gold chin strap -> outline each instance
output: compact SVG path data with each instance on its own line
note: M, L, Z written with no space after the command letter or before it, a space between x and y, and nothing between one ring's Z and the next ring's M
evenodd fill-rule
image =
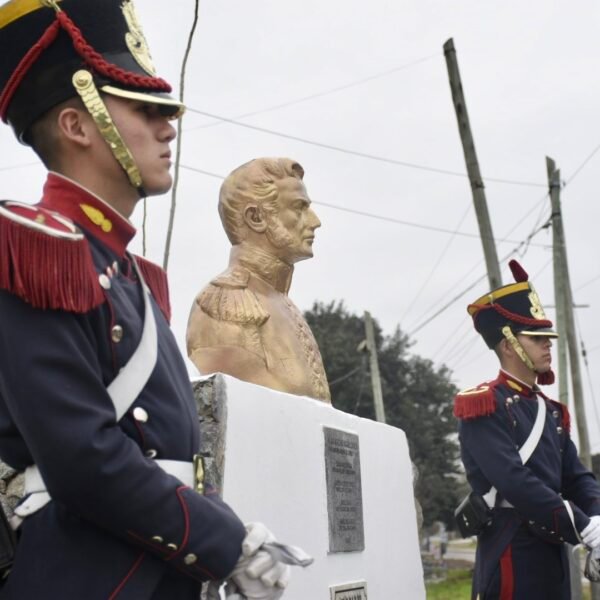
M514 334L509 326L502 327L502 333L511 345L517 354L526 366L534 372L535 370L533 363L530 358L526 353L523 347Z
M97 126L102 136L109 146L114 156L127 175L131 185L139 191L141 196L146 196L142 187L142 178L138 167L130 151L126 145L114 123L94 83L92 74L86 70L79 70L73 76L72 80L74 87Z

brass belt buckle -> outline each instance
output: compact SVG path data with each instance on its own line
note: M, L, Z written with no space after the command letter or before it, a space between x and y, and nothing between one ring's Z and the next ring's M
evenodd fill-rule
M204 463L204 458L199 454L195 454L193 458L194 485L194 490L198 493L202 495L204 494L204 480L205 476Z

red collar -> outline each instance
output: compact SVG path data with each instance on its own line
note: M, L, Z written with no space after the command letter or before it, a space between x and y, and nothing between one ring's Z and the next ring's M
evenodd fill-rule
M509 373L501 369L499 373L497 381L498 381L520 394L526 397L532 397L535 393L542 393L537 386L532 387Z
M99 240L121 257L125 255L127 245L135 235L136 231L129 221L103 200L73 181L55 173L49 173L43 189L43 197L40 204L43 208L60 213L73 221L88 233Z

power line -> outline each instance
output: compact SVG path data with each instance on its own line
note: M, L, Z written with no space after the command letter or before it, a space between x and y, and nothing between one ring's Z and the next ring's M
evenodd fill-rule
M41 163L37 162L28 162L30 163L25 163L9 166L4 167L0 167L0 171L6 171L13 170L30 167L33 166L37 166Z
M407 335L412 336L423 328L444 312L457 301L465 295L469 291L475 287L478 283L487 277L485 273L474 282L447 303L433 315L423 322ZM522 246L530 247L530 240L542 230L547 227L548 223L546 223L530 233L525 240L524 240L515 248L501 259L500 262L502 264L512 255L519 251Z
M582 332L577 313L574 310L575 314L576 325L580 341L581 349L581 353L584 363L586 371L590 393L592 398L592 404L598 430L600 433L600 415L598 412L597 404L596 403L594 389L591 376L589 365L587 358L587 354L584 341L583 339Z
M241 127L268 134L330 150L379 162L441 174L459 177L468 177L466 173L433 167L410 162L393 159L353 150L300 137L249 124L204 111L188 107L188 111L199 114ZM535 187L542 187L546 184L540 184L532 182L517 181L497 178L484 178L484 181L505 184Z
M441 233L445 233L468 238L481 238L478 234L457 231L449 229L408 221L392 217L359 210L320 201L313 201L313 204L326 207L356 215L415 228ZM225 176L197 168L181 164L181 168L223 180ZM521 243L517 240L508 239L502 238L495 238L496 243ZM539 247L546 247L540 243Z
M421 229L454 235L463 237L480 239L480 235L472 233L460 232L454 230L412 222L368 212L332 204L320 201L313 201L314 204L331 208L341 211L384 221ZM522 243L517 240L494 238L494 241L498 243ZM538 245L544 247L547 245Z
M236 115L232 119L240 119L254 116L268 112L274 111L328 95L367 83L369 82L417 65L435 58L440 58L440 53L438 52L391 69L345 84L330 89L325 91L315 93L292 100L254 111ZM223 124L222 120L217 119L209 123L188 128L187 131L212 127Z
M564 183L565 186L571 183L576 176L583 170L598 151L600 151L600 145L598 145L584 160L580 165L573 173Z
M600 279L600 275L598 275L593 278L575 289L574 291L579 291L590 285Z
M467 208L458 223L453 234L448 241L439 256L436 262L418 291L408 305L403 314L400 318L400 322L403 322L406 316L420 297L422 293L434 275L438 267L446 256L449 249L457 235L459 230L467 216L470 212L472 208L471 200L469 200Z

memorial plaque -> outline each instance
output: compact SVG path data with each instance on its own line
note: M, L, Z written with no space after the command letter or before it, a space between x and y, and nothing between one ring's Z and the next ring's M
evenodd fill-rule
M366 582L362 581L356 583L341 585L330 587L330 600L367 600L367 589Z
M329 549L330 553L361 551L365 549L360 461L359 440L358 435L348 432L324 426L325 456L328 513L329 525Z

